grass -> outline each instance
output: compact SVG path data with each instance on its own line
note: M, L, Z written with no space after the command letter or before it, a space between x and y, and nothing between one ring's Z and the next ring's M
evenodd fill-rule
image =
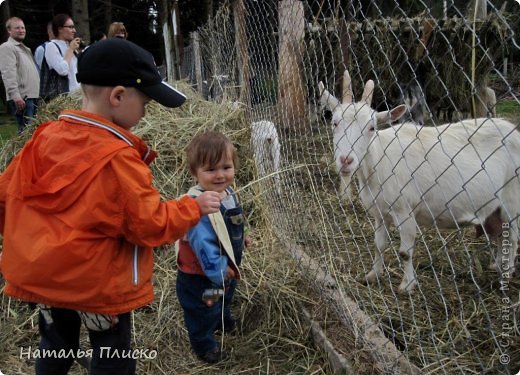
M520 104L516 100L512 99L505 99L497 102L496 108L497 116L506 118L517 125L520 124Z
M13 137L17 134L17 126L15 118L10 114L6 110L2 102L0 102L0 145Z
M10 139L16 135L17 133L17 126L15 122L13 121L11 122L6 119L7 116L3 115L1 116L0 117L0 143L2 143Z

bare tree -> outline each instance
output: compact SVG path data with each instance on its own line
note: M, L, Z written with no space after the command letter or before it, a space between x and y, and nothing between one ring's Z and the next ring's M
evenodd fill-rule
M105 33L108 29L109 24L112 22L112 1L110 0L106 0L104 3L104 8L103 6L104 12L104 25Z
M250 100L249 84L250 80L250 70L248 49L248 44L246 32L246 14L244 2L243 0L235 0L233 3L233 7L235 26L235 31L237 42L237 51L240 87L239 100L249 106Z
M305 101L306 95L303 83L302 67L303 45L303 40L305 31L304 10L303 3L298 0L283 0L278 4L279 10L279 60L279 111L282 117L283 123L292 130L296 130L303 126L305 115Z
M79 36L86 42L90 42L90 25L88 5L88 0L72 0L72 10L71 15L74 20L76 26L76 30Z

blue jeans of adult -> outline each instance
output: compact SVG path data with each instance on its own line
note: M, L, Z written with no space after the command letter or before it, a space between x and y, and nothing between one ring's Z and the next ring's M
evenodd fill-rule
M72 310L56 308L51 308L52 323L48 324L40 311L39 318L39 330L41 338L39 346L40 354L45 350L49 353L59 353L60 349L64 349L63 353L74 353L74 355L66 356L52 355L45 358L36 358L35 375L58 375L67 374L79 349L79 340L81 324L81 320L77 312ZM89 373L93 375L106 375L110 374L127 375L135 375L136 361L127 355L131 352L131 320L130 313L118 315L119 322L113 327L104 331L98 331L88 330L92 351L92 355ZM112 358L117 353L120 358Z
M10 111L15 117L17 122L18 130L18 135L22 132L28 124L30 120L36 115L37 109L38 99L25 99L25 109L22 111L18 111L15 104L13 100L8 100L7 104Z
M177 274L176 289L178 298L184 313L185 324L187 329L191 346L196 355L201 356L216 349L218 345L214 337L214 332L221 320L222 308L222 299L211 306L207 306L202 300L202 296L205 289L209 289L215 287L211 281L205 276L188 274L179 270Z

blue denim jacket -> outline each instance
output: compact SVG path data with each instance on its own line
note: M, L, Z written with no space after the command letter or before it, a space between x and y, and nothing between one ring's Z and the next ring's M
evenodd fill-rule
M188 232L187 238L191 248L195 253L206 276L216 285L221 286L225 283L225 277L228 264L228 258L223 249L208 216L207 215L202 217L198 224ZM245 220L242 208L233 190L230 188L226 189L228 194L220 208L229 236L233 249L236 265L240 266L244 244L244 226Z

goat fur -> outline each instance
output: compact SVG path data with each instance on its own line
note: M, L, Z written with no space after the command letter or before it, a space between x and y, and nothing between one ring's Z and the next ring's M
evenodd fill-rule
M503 223L502 234L510 240L511 250L497 255L492 268L497 269L505 277L510 277L514 271L518 234L518 219L520 212L520 183L518 173L520 169L520 135L515 126L507 120L496 118L483 118L467 120L435 127L423 127L410 123L405 123L377 131L378 125L398 120L406 111L406 106L400 105L389 111L377 112L370 108L374 84L368 80L361 102L351 103L348 98L354 97L351 92L346 94L342 103L332 95L319 83L322 104L333 110L333 138L337 171L341 176L342 184L348 184L353 175L357 178L361 202L375 220L375 241L378 252L375 257L372 269L366 277L369 282L374 282L383 270L382 254L388 245L388 229L392 222L399 231L401 243L399 253L405 272L398 290L402 293L410 293L417 283L412 261L417 228L421 226L435 226L446 229L457 228L461 225L470 224L478 225L481 231L489 236L496 234L497 223ZM350 75L345 71L343 87L350 87Z

